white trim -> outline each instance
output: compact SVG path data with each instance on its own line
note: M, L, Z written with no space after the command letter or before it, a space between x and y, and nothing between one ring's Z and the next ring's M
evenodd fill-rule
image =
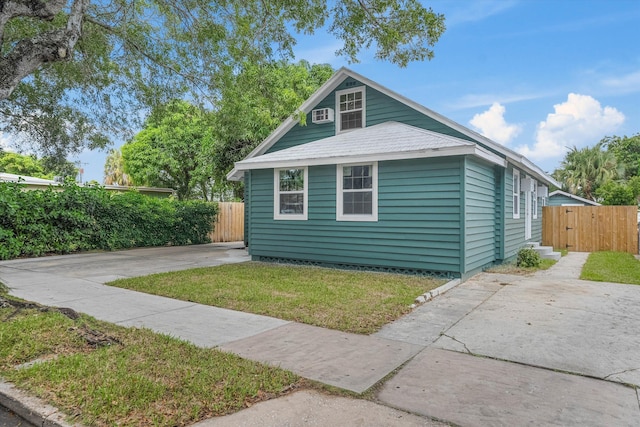
M471 138L475 141L481 141L493 150L500 154L526 172L530 173L544 182L550 183L558 187L561 186L558 182L544 172L537 166L523 156L431 110L349 69L342 67L321 87L301 105L297 112L288 118L268 137L244 159L248 159L264 153L272 146L285 134L299 122L297 118L299 113L307 114L314 107L334 90L348 77L352 78L367 86L380 92L402 103L427 116L434 119ZM244 176L235 167L227 175L228 180L241 180Z
M274 220L308 220L308 168L304 167L300 167L295 169L303 169L303 213L301 214L284 214L280 212L280 194L284 194L280 190L280 171L291 169L293 169L292 168L284 168L280 168L274 169L274 196L273 200L274 212Z
M537 182L534 178L531 194L532 202L532 209L533 219L538 219L538 190Z
M336 113L335 124L335 134L337 135L343 133L352 131L366 127L366 86L361 85L351 87L335 92L335 109ZM340 109L340 96L344 94L354 93L359 92L362 94L362 105L361 109L362 114L361 118L362 122L362 126L359 128L355 128L343 130L341 128L342 121L341 118L342 113ZM357 111L357 110L350 110L346 112Z
M513 219L520 219L520 201L521 181L520 172L516 169L512 169L512 194L511 196L513 205L512 207L513 215Z
M318 158L285 160L241 162L236 163L236 168L238 172L243 172L246 170L299 167L354 163L363 163L392 160L398 160L422 158L430 158L465 155L475 155L489 162L506 168L506 161L500 157L480 147L473 145L461 147L451 147L418 151L399 152L379 154L348 156L338 156Z
M594 201L577 196L560 190L558 190L551 192L548 196L548 198L557 194L558 195L562 195L573 199L579 201L586 203L593 206L601 206L601 204Z
M345 164L340 164L336 165L336 221L357 221L378 222L378 162L357 162L359 163ZM372 215L345 215L343 212L343 168L351 166L365 166L370 164L372 168Z

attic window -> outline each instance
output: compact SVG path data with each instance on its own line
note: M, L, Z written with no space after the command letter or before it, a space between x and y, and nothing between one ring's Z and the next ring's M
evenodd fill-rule
M336 92L336 110L338 113L338 117L336 121L336 133L339 133L351 130L365 127L365 86L358 87L360 88L342 90Z

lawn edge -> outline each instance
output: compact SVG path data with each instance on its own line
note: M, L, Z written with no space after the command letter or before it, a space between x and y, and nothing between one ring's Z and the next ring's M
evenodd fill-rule
M0 378L0 405L12 411L17 415L32 424L45 427L81 427L84 425L78 423L70 424L65 421L66 415L57 408L47 403L43 400L17 388L15 385Z

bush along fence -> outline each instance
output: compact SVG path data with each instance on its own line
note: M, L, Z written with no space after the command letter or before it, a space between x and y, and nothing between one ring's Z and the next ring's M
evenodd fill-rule
M80 187L73 184L65 185L62 191L50 189L45 190L21 191L20 185L13 183L0 183L0 259L40 256L53 253L60 254L96 249L111 250L135 247L194 244L207 243L217 211L217 205L200 201L182 201L154 198L131 191L123 193L109 192L99 187Z

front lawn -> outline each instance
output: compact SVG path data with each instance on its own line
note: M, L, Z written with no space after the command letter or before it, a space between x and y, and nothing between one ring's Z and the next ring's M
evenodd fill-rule
M98 321L83 315L69 317L60 310L16 305L16 301L0 291L0 377L10 381L18 387L42 398L72 417L72 421L93 426L185 426L210 417L236 412L257 402L282 395L303 385L302 380L290 372L251 361L212 349L203 349L188 343L143 329L125 328Z
M410 311L410 306L416 297L443 284L445 280L403 275L348 271L319 268L249 262L158 274L137 278L117 280L108 284L115 286L192 302L269 316L347 332L369 334L378 330L385 324L397 319Z
M580 278L584 280L599 281L640 285L640 262L631 254L623 252L616 252L607 251L603 252L595 252L590 254L582 270Z

